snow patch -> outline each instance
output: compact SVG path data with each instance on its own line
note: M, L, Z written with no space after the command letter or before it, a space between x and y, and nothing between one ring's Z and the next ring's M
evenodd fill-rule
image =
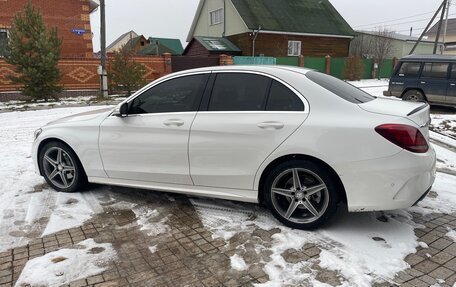
M140 230L145 231L148 236L154 236L168 232L170 228L166 223L168 219L168 216L159 219L159 212L155 209L152 210L146 207L136 207L132 209L135 214L137 218L137 223L141 226Z
M56 205L54 211L51 215L48 223L42 235L43 236L55 233L59 231L76 227L81 226L86 220L90 219L93 214L102 212L103 208L98 203L91 193L87 192L81 193L57 193Z
M156 252L157 250L157 245L153 245L155 246L149 247L149 250L152 254Z
M248 269L248 265L247 265L242 257L237 254L234 254L234 255L230 257L231 268L238 271L244 271Z
M426 215L432 213L441 213L450 214L456 212L456 176L454 176L442 173L437 173L437 177L431 190L437 194L428 196L416 206L409 209L411 211L419 213Z
M451 230L453 229L448 228L449 232L445 235L454 241L456 244L456 230Z
M76 245L77 249L63 249L49 253L43 256L32 259L27 262L15 286L58 286L69 283L76 280L85 278L99 274L106 270L109 262L116 259L116 253L111 244L98 244L92 239L88 239Z

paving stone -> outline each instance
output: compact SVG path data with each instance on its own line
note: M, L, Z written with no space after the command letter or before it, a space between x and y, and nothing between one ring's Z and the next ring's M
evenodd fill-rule
M442 266L439 267L430 273L429 272L429 276L430 276L436 279L445 279L449 277L454 274L454 271Z

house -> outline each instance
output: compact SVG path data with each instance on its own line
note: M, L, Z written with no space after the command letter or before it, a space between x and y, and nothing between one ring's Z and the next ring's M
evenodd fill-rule
M108 53L112 53L118 51L130 41L133 39L138 37L139 36L136 32L132 31L130 31L121 35L109 45L106 48L106 52Z
M152 45L156 45L165 49L169 51L167 52L173 55L182 55L184 51L184 49L180 40L179 39L165 38L150 37L149 40L151 44ZM162 54L164 53L159 53Z
M131 39L123 46L127 48L135 54L142 50L146 47L150 45L150 43L148 39L147 39L142 35L136 37Z
M290 56L324 56L328 55L338 57L348 56L350 41L355 35L354 31L328 0L285 0L281 1L261 0L200 0L187 40L190 43L194 37L222 37L226 38L240 49L243 56L260 55L277 57Z
M98 3L93 0L30 0L35 7L39 8L43 16L44 21L48 27L57 27L59 37L62 38L61 55L62 58L86 57L93 58L92 36L90 18L90 13L98 7ZM8 35L8 31L11 27L12 21L15 15L25 7L27 0L1 0L0 5L0 46L4 46L7 41Z
M194 36L190 42L185 49L183 55L188 56L200 56L217 57L222 54L234 56L239 56L242 52L239 48L226 38L220 37L208 37Z
M456 18L451 18L453 19L448 19L447 32L445 38L445 44L444 42L445 48L443 54L452 55L456 55ZM437 36L438 28L440 21L438 21L435 25L430 28L425 34L425 37L426 35L428 41L435 41L435 40ZM442 24L441 33L439 38L440 39L438 40L443 42L443 33L444 27Z
M373 31L357 31L358 35L356 37L352 42L350 53L352 55L357 54L356 50L358 47L357 43L362 43L366 48L374 37L379 37L387 39L391 41L391 53L386 58L393 58L395 57L399 59L409 54L419 38L401 34L393 32L386 33L385 35L379 35L379 32ZM413 54L420 54L422 55L433 54L434 42L427 39L422 39L416 48ZM443 43L439 42L437 51L440 52L443 48ZM367 52L365 57L370 57Z

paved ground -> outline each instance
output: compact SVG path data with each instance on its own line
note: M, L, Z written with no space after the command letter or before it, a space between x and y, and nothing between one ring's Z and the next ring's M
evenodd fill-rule
M9 286L14 284L28 260L62 248L71 248L78 243L88 238L93 238L96 242L111 243L118 253L118 260L110 264L107 270L101 274L71 283L69 286L250 286L255 283L267 282L269 278L263 271L264 264L270 260L271 252L266 248L257 253L256 245L270 246L273 234L281 232L280 229L264 230L256 227L253 232L239 232L226 242L222 239L213 239L212 233L204 227L197 213L187 197L178 195L169 196L161 193L113 187L108 187L110 193L115 194L118 201L133 203L152 210L157 210L160 215L152 218L152 222L160 222L167 216L167 232L152 237L139 226L135 213L130 209L113 208L116 203L107 199L103 207L105 212L97 215L80 227L67 230L33 240L26 246L12 249L0 254L0 286ZM453 286L456 281L456 243L445 237L448 227L456 229L456 215L433 214L425 216L414 214L412 220L424 226L415 230L416 235L430 247L419 248L417 253L408 256L406 260L412 268L400 273L393 281L377 284L381 286L429 286L439 282L441 286ZM307 261L312 263L312 270L317 272L316 279L331 285L339 285L344 279L342 275L318 267L318 256L323 247L307 243L301 250L289 249L282 253L285 261L292 263ZM235 271L230 266L230 256L238 254L243 257L249 268L243 271ZM150 246L155 246L154 254L149 250ZM310 282L302 281L303 286L310 285ZM252 210L259 209L252 205Z

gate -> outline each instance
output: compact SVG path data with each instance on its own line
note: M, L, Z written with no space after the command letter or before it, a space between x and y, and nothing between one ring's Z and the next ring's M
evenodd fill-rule
M276 65L277 59L273 57L257 57L239 56L235 56L234 58L233 56L234 65Z
M172 71L175 72L191 69L196 68L215 66L219 66L219 58L217 57L199 57L179 56L174 56L176 57L172 57Z

